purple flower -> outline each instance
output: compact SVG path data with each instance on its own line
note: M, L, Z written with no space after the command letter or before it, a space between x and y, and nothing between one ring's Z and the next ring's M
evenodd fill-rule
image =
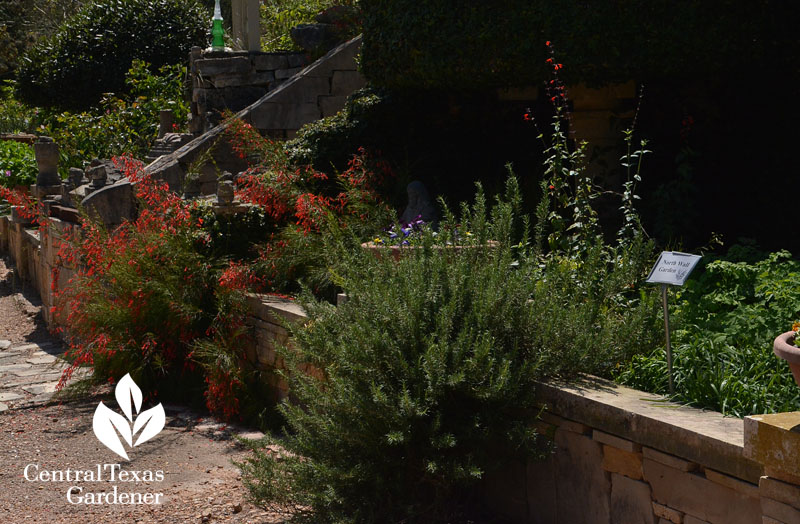
M10 177L11 175L11 171L6 169L5 174L6 177Z

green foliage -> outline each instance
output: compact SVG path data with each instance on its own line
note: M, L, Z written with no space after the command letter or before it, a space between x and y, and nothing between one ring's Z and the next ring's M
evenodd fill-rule
M709 263L703 271L697 271L673 300L670 312L674 328L672 339L674 376L676 399L738 417L754 414L797 410L800 397L787 364L774 356L771 346L775 337L791 328L792 322L800 316L800 262L791 258L789 252L781 251L754 262L738 262L721 259ZM657 348L650 354L635 357L619 374L619 381L648 391L667 393L667 372L664 348ZM742 252L749 257L752 248Z
M4 23L0 21L0 78L8 77L18 66L18 59L25 49L26 39L9 31L9 27ZM0 20L3 20L3 16L0 12Z
M49 113L44 128L35 131L52 136L59 145L63 157L62 168L82 166L93 158L108 158L128 152L138 158L144 158L158 134L159 111L163 109L171 109L175 115L175 122L185 122L188 114L188 104L183 97L183 80L186 68L180 65L162 66L156 74L152 74L144 62L135 60L125 79L129 94L122 96L111 95L105 96L97 107L81 112L71 112Z
M135 59L146 61L156 69L164 65L184 62L192 45L205 45L209 24L208 12L194 0L97 0L86 5L63 24L55 34L37 43L24 57L17 74L17 96L22 100L33 105L83 109L99 101L104 92L122 93L125 89L125 76Z
M29 186L36 182L36 177L39 173L39 169L36 165L36 157L33 152L33 148L27 144L23 144L19 142L13 142L9 140L0 140L0 186L7 187L12 189L18 186Z
M395 208L402 209L406 202L406 185L413 180L421 180L432 195L442 194L453 202L470 199L475 182L480 180L491 194L502 190L506 163L512 162L521 180L527 202L535 202L539 196L539 178L541 174L541 151L531 145L538 134L534 126L522 120L522 108L509 104L498 104L495 94L469 96L450 93L418 91L408 92L367 87L352 94L341 113L309 124L299 130L297 138L288 142L286 147L294 164L311 163L316 169L328 172L345 169L348 160L361 146L378 153L390 164L397 175L395 187L387 194Z
M295 139L288 142L286 146L290 161L296 165L308 164L321 171L340 170L345 168L347 162L359 147L369 146L368 132L371 124L379 120L374 112L379 111L383 98L379 93L366 87L350 96L344 109L335 115L321 119L303 126Z
M265 0L260 3L261 29L261 46L263 51L275 51L298 50L296 46L290 37L290 30L297 25L305 23L313 23L317 14L333 6L342 5L351 6L357 4L357 0ZM345 36L358 34L348 27L348 31Z
M7 81L0 85L0 133L12 133L31 132L43 122L44 114L37 108L30 107L15 98L13 92L13 85Z
M29 47L34 44L37 38L51 33L63 20L64 14L70 12L82 3L82 0L0 0L0 79L13 77L20 59Z
M437 235L427 231L421 243L397 261L346 248L351 243L333 228L326 237L334 254L331 272L350 298L339 308L304 297L310 320L293 331L295 349L281 351L289 367L290 388L297 402L281 406L291 429L280 444L288 451L280 456L262 451L244 465L244 478L256 500L300 509L294 517L311 522L444 522L463 517L473 486L486 472L514 456L539 454L531 422L539 412L535 401L537 380L555 376L570 377L581 371L604 374L654 338L652 298L629 287L640 279L652 249L640 238L625 246L593 245L582 258L561 252L544 255L527 241L527 221L520 214L521 200L515 177L510 177L505 194L490 209L480 188L472 206L463 205L458 218L448 211ZM307 364L324 371L324 376L301 372Z
M58 142L61 153L60 169L65 170L70 167L81 167L93 158L107 158L127 152L141 159L147 154L158 134L159 110L171 109L175 115L175 122L186 122L189 108L183 93L184 67L180 65L162 66L157 73L152 73L146 63L135 59L125 78L128 94L122 95L106 94L97 106L81 112L73 112L31 107L15 98L9 85L0 87L0 132L25 132L51 136Z
M233 260L239 260L252 258L254 253L254 247L276 230L274 223L269 219L264 210L256 206L248 207L244 212L228 215L219 215L215 213L211 205L201 205L194 211L202 220L202 226L206 236L201 252L216 258L229 258Z
M31 146L23 143L2 140L0 143L0 185L10 188L21 186L28 186L35 183L38 174L38 170L33 149Z
M472 1L459 3L443 0L362 0L364 35L361 64L370 82L383 87L420 89L425 88L466 90L513 85L537 84L547 77L544 43L549 39L557 44L562 62L569 65L564 78L570 84L580 81L601 84L669 75L688 77L693 75L714 76L733 71L751 71L753 63L786 70L785 64L797 63L798 48L791 23L795 6L780 2L743 2L732 0L675 3L667 0L643 0L624 2L593 2L512 0L501 4Z

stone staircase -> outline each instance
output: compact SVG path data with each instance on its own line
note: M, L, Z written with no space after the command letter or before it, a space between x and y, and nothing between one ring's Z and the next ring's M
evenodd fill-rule
M155 141L146 158L147 164L151 163L161 157L172 153L184 145L192 141L194 137L192 134L184 133L166 133L163 137L159 138Z
M343 108L348 96L367 83L358 70L356 59L361 47L361 35L340 45L315 62L299 70L290 78L238 113L236 117L248 122L264 134L279 138L292 138L303 125L334 114ZM213 147L212 155L216 169L236 173L247 168L246 164L223 143L217 144L226 126L223 122L174 151L152 161L146 168L147 172L167 182L171 190L180 191L189 168L200 156Z

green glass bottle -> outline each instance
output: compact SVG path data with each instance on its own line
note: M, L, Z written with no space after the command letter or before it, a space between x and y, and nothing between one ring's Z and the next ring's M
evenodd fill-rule
M221 15L220 0L216 0L212 25L212 46L211 44L212 51L225 51L224 38L224 30L222 24L223 20Z

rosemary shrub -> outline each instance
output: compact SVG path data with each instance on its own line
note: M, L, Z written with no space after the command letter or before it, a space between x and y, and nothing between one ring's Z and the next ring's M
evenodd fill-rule
M605 374L645 346L655 333L652 296L635 288L649 262L652 247L639 236L614 248L598 241L586 246L579 256L569 251L548 252L528 240L528 222L519 212L521 204L516 178L509 178L505 194L489 207L480 187L472 206L462 205L459 219L447 210L438 235L429 232L398 261L344 248L351 242L333 229L327 237L327 249L337 253L330 271L350 299L338 308L307 296L303 299L310 321L293 330L294 348L284 350L293 401L280 406L289 426L283 438L275 440L288 452L279 454L263 449L265 442L251 443L255 455L241 465L253 499L262 503L290 509L296 522L450 522L468 518L476 484L488 470L501 466L505 459L542 454L532 425L540 411L536 401L537 382L551 377L569 377L580 371ZM324 380L299 371L305 362L325 371ZM454 231L463 247L454 248Z

